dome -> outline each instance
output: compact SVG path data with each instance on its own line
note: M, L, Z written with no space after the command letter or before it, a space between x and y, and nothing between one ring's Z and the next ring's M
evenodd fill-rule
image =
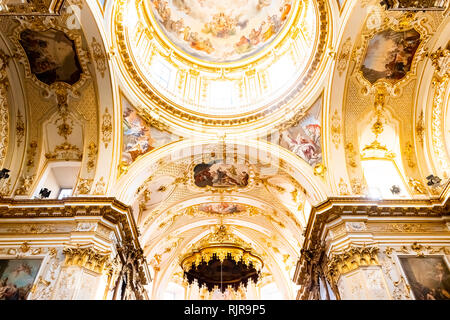
M278 119L270 119L271 125L298 108L314 86L312 80L317 74L318 65L324 62L323 55L326 39L326 7L318 1L266 0L238 0L226 1L200 0L124 0L118 2L115 25L124 81L143 103L143 109L155 111L166 120L176 125L182 125L185 118L188 130L192 128L192 122L198 123L204 131L206 125L218 125L230 128L242 124L255 123L273 114Z

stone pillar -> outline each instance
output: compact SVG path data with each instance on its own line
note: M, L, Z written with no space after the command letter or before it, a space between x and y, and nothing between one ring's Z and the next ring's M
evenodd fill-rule
M384 278L381 266L378 259L378 247L350 247L342 252L332 254L328 264L328 276L332 282L336 284L342 300L387 300L391 299L387 284Z

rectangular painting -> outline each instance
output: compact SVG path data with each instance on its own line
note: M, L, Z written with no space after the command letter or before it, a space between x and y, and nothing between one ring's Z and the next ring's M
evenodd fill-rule
M408 257L404 256L399 258L402 266L415 297L418 300L450 300L450 274L449 269L443 257L439 256L413 257Z
M25 300L32 287L42 262L42 259L13 259L9 260L5 259L0 259L0 300Z
M312 166L314 166L322 162L321 130L321 117L322 101L320 97L309 110L303 119L302 119L296 124L287 129L280 132L270 138L271 141L278 140L279 145L287 149L306 161Z
M122 98L123 116L123 131L122 162L129 166L139 157L157 148L165 145L169 143L180 139L181 138L168 132L157 129L147 124L134 107L129 103L127 99Z
M372 84L379 80L384 79L395 81L401 80L411 69L412 62L416 52L421 42L421 38L419 33L413 29L406 31L399 32L390 29L377 33L369 42L366 55L361 70L364 77Z
M0 15L13 15L17 16L30 15L55 15L60 13L63 4L65 0L26 0L0 0Z
M220 188L241 187L247 187L249 180L249 171L246 165L240 164L228 164L218 161L214 161L209 163L203 163L197 164L194 168L194 180L196 185L202 188L207 186Z
M63 82L72 85L79 81L82 73L82 71L76 51L75 43L66 34L59 30L51 29L44 31L33 31L28 29L21 32L19 41L25 52L28 58L32 73L42 82L48 85L58 82Z

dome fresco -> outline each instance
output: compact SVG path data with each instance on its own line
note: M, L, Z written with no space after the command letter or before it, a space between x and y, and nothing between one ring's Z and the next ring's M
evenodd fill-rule
M167 37L179 48L189 55L211 62L230 62L244 59L260 51L273 41L283 28L288 20L292 11L292 0L232 0L226 1L204 0L150 0L153 14L159 26Z

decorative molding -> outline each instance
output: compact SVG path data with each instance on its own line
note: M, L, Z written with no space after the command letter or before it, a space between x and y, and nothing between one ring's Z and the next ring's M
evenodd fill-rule
M39 88L43 90L43 96L49 96L55 94L63 88L71 92L74 96L78 96L81 88L90 77L89 71L87 66L89 62L89 52L84 50L81 31L78 29L70 29L60 23L60 21L54 17L38 16L23 16L15 20L20 24L19 27L15 28L13 34L9 37L11 41L15 45L16 49L15 55L23 65L25 70L25 77L29 79ZM76 52L82 71L79 80L73 85L63 82L55 82L49 85L39 80L31 71L31 67L25 51L19 41L21 32L27 30L27 29L38 32L43 32L51 29L63 32L68 38L74 42ZM69 16L73 16L72 12Z
M138 235L137 227L132 215L131 207L125 205L114 198L96 197L79 197L67 198L62 200L40 199L22 199L18 200L6 198L0 199L0 219L33 219L34 221L39 218L43 218L47 219L52 218L91 217L100 217L114 224L119 226L121 237L126 243L130 242L139 248ZM10 223L10 221L4 220L2 221Z
M96 145L93 141L91 141L88 146L88 152L87 171L89 172L93 171L95 167L97 154L98 154L98 149Z
M328 24L328 6L325 0L317 0L319 32L315 56L311 59L312 63L302 79L297 82L298 86L288 96L276 103L269 109L255 113L249 116L241 117L237 119L227 120L205 118L193 113L186 113L183 108L179 108L175 103L170 103L165 99L161 98L157 92L153 88L148 85L147 81L142 81L139 71L130 52L129 43L127 34L129 31L126 27L125 16L127 1L123 0L116 1L113 13L114 17L113 31L116 36L115 42L117 43L118 58L132 81L134 87L148 97L153 103L166 112L177 118L187 119L191 122L206 125L225 126L240 125L258 120L280 109L280 107L296 98L301 91L310 81L313 77L326 51L326 45L328 41L328 32L326 32ZM176 58L181 60L185 59L173 50L167 48L170 53L165 55L171 61ZM217 68L216 73L224 76L227 72L226 68ZM207 66L199 65L198 68L207 69L211 68ZM153 32L148 32L145 36L149 35L153 39ZM187 61L188 65L192 65L192 61Z
M25 125L22 114L21 113L19 108L17 115L16 127L17 143L17 147L20 147L22 142L23 142L25 134Z
M350 195L347 183L346 183L342 177L341 176L338 186L339 195L344 196Z
M413 168L417 165L416 164L414 161L414 149L412 144L410 143L412 142L407 142L405 145L404 152L405 158L409 167L412 168Z
M102 118L102 124L101 128L102 140L105 146L105 148L107 148L112 138L112 117L108 110L108 108L106 108Z
M424 114L423 110L422 110L416 123L416 135L419 142L419 143L423 145L424 140L424 136L426 129L425 127Z
M78 246L74 247L67 247L62 250L65 256L64 264L67 266L77 266L85 268L94 272L100 273L104 273L109 272L108 267L109 269L110 252L101 252L97 250L92 247L83 247Z
M383 10L373 13L378 16L383 15L383 19L378 23L372 27L369 24L370 18L369 18L365 29L362 34L362 44L354 51L353 56L356 63L356 67L354 72L357 80L364 88L363 93L367 95L372 94L379 88L385 88L388 93L394 96L401 94L401 89L411 78L416 76L417 66L419 62L426 56L426 52L425 45L431 36L425 24L427 19L409 12L403 14L399 16L386 15ZM380 79L372 84L365 78L361 70L370 40L377 34L390 29L397 32L407 31L413 29L417 31L420 35L421 42L416 52L409 71L402 79L396 81L392 81L385 79Z
M348 273L363 266L380 266L379 262L378 257L379 248L375 247L351 247L341 253L337 254L332 254L327 265L328 271L328 275L336 284L341 275Z
M408 177L408 184L412 190L415 194L427 194L426 188L424 186L420 181L411 177Z
M355 150L353 143L350 142L345 145L346 156L347 160L347 164L352 168L356 168L358 165L355 160L355 156L356 157L358 153Z
M106 185L102 176L97 182L94 188L93 195L104 195L106 191Z
M16 195L27 195L31 189L32 186L34 181L35 175L29 175L31 176L27 176L21 177L21 182L20 187L16 189L15 194Z

